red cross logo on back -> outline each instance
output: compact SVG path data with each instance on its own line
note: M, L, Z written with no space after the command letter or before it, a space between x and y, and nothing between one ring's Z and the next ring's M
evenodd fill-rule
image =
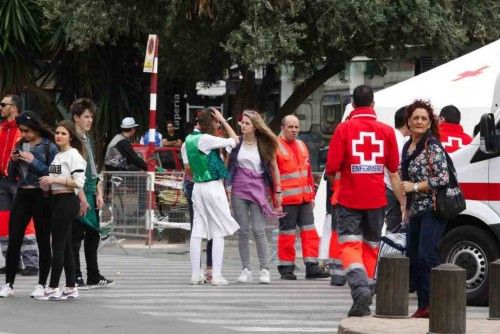
M360 164L365 165L377 165L376 158L384 156L383 149L383 140L376 139L374 132L360 132L360 138L352 141L352 155L360 158Z
M442 143L443 146L448 153L451 153L463 147L464 146L463 143L462 138L449 136L447 141Z

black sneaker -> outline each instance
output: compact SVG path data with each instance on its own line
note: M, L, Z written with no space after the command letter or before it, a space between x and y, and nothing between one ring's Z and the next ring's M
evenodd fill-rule
M85 283L85 282L82 277L77 277L75 281L75 285L78 289L83 290L88 290L89 288Z
M99 281L95 282L90 282L92 281L87 280L87 286L91 289L93 288L106 287L112 286L116 283L112 280L109 280L102 276L101 276Z
M38 269L33 267L29 267L29 266L27 267L21 271L21 275L24 276L37 276L38 274Z

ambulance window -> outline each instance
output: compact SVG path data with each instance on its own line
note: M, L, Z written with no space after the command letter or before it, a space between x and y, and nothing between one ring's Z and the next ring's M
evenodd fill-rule
M329 94L324 96L321 102L320 128L322 133L328 135L332 134L337 124L341 121L343 108L344 110L343 96L339 94Z

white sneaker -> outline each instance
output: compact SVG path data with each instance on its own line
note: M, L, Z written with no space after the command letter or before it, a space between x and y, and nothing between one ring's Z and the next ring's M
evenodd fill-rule
M2 286L0 290L0 298L4 298L9 297L14 295L14 291L10 284L6 284Z
M71 288L67 287L66 286L63 290L62 295L62 299L77 299L79 296L78 288L76 287Z
M192 275L191 277L190 284L193 285L201 285L205 283L206 281L204 272L202 271L198 277Z
M45 289L44 295L39 297L35 297L36 300L47 301L57 301L62 300L62 291L58 288L51 288L49 287Z
M265 269L262 269L260 272L259 283L262 284L270 284L270 275L269 270Z
M42 297L44 295L45 291L45 287L42 285L38 284L30 295L31 298Z
M220 276L218 277L213 277L211 283L214 286L219 286L228 285L228 282L224 277Z
M252 280L252 273L249 269L245 268L241 271L241 272L240 276L237 278L237 282L240 283L250 283Z

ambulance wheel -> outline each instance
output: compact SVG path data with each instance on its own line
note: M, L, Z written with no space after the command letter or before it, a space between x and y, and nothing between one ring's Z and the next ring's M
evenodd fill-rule
M489 262L494 261L500 257L500 252L497 242L492 235L486 231L474 226L459 226L447 232L443 238L440 249L442 261L455 264L467 270L466 278L467 304L477 306L484 306L488 304L489 285L488 272Z

